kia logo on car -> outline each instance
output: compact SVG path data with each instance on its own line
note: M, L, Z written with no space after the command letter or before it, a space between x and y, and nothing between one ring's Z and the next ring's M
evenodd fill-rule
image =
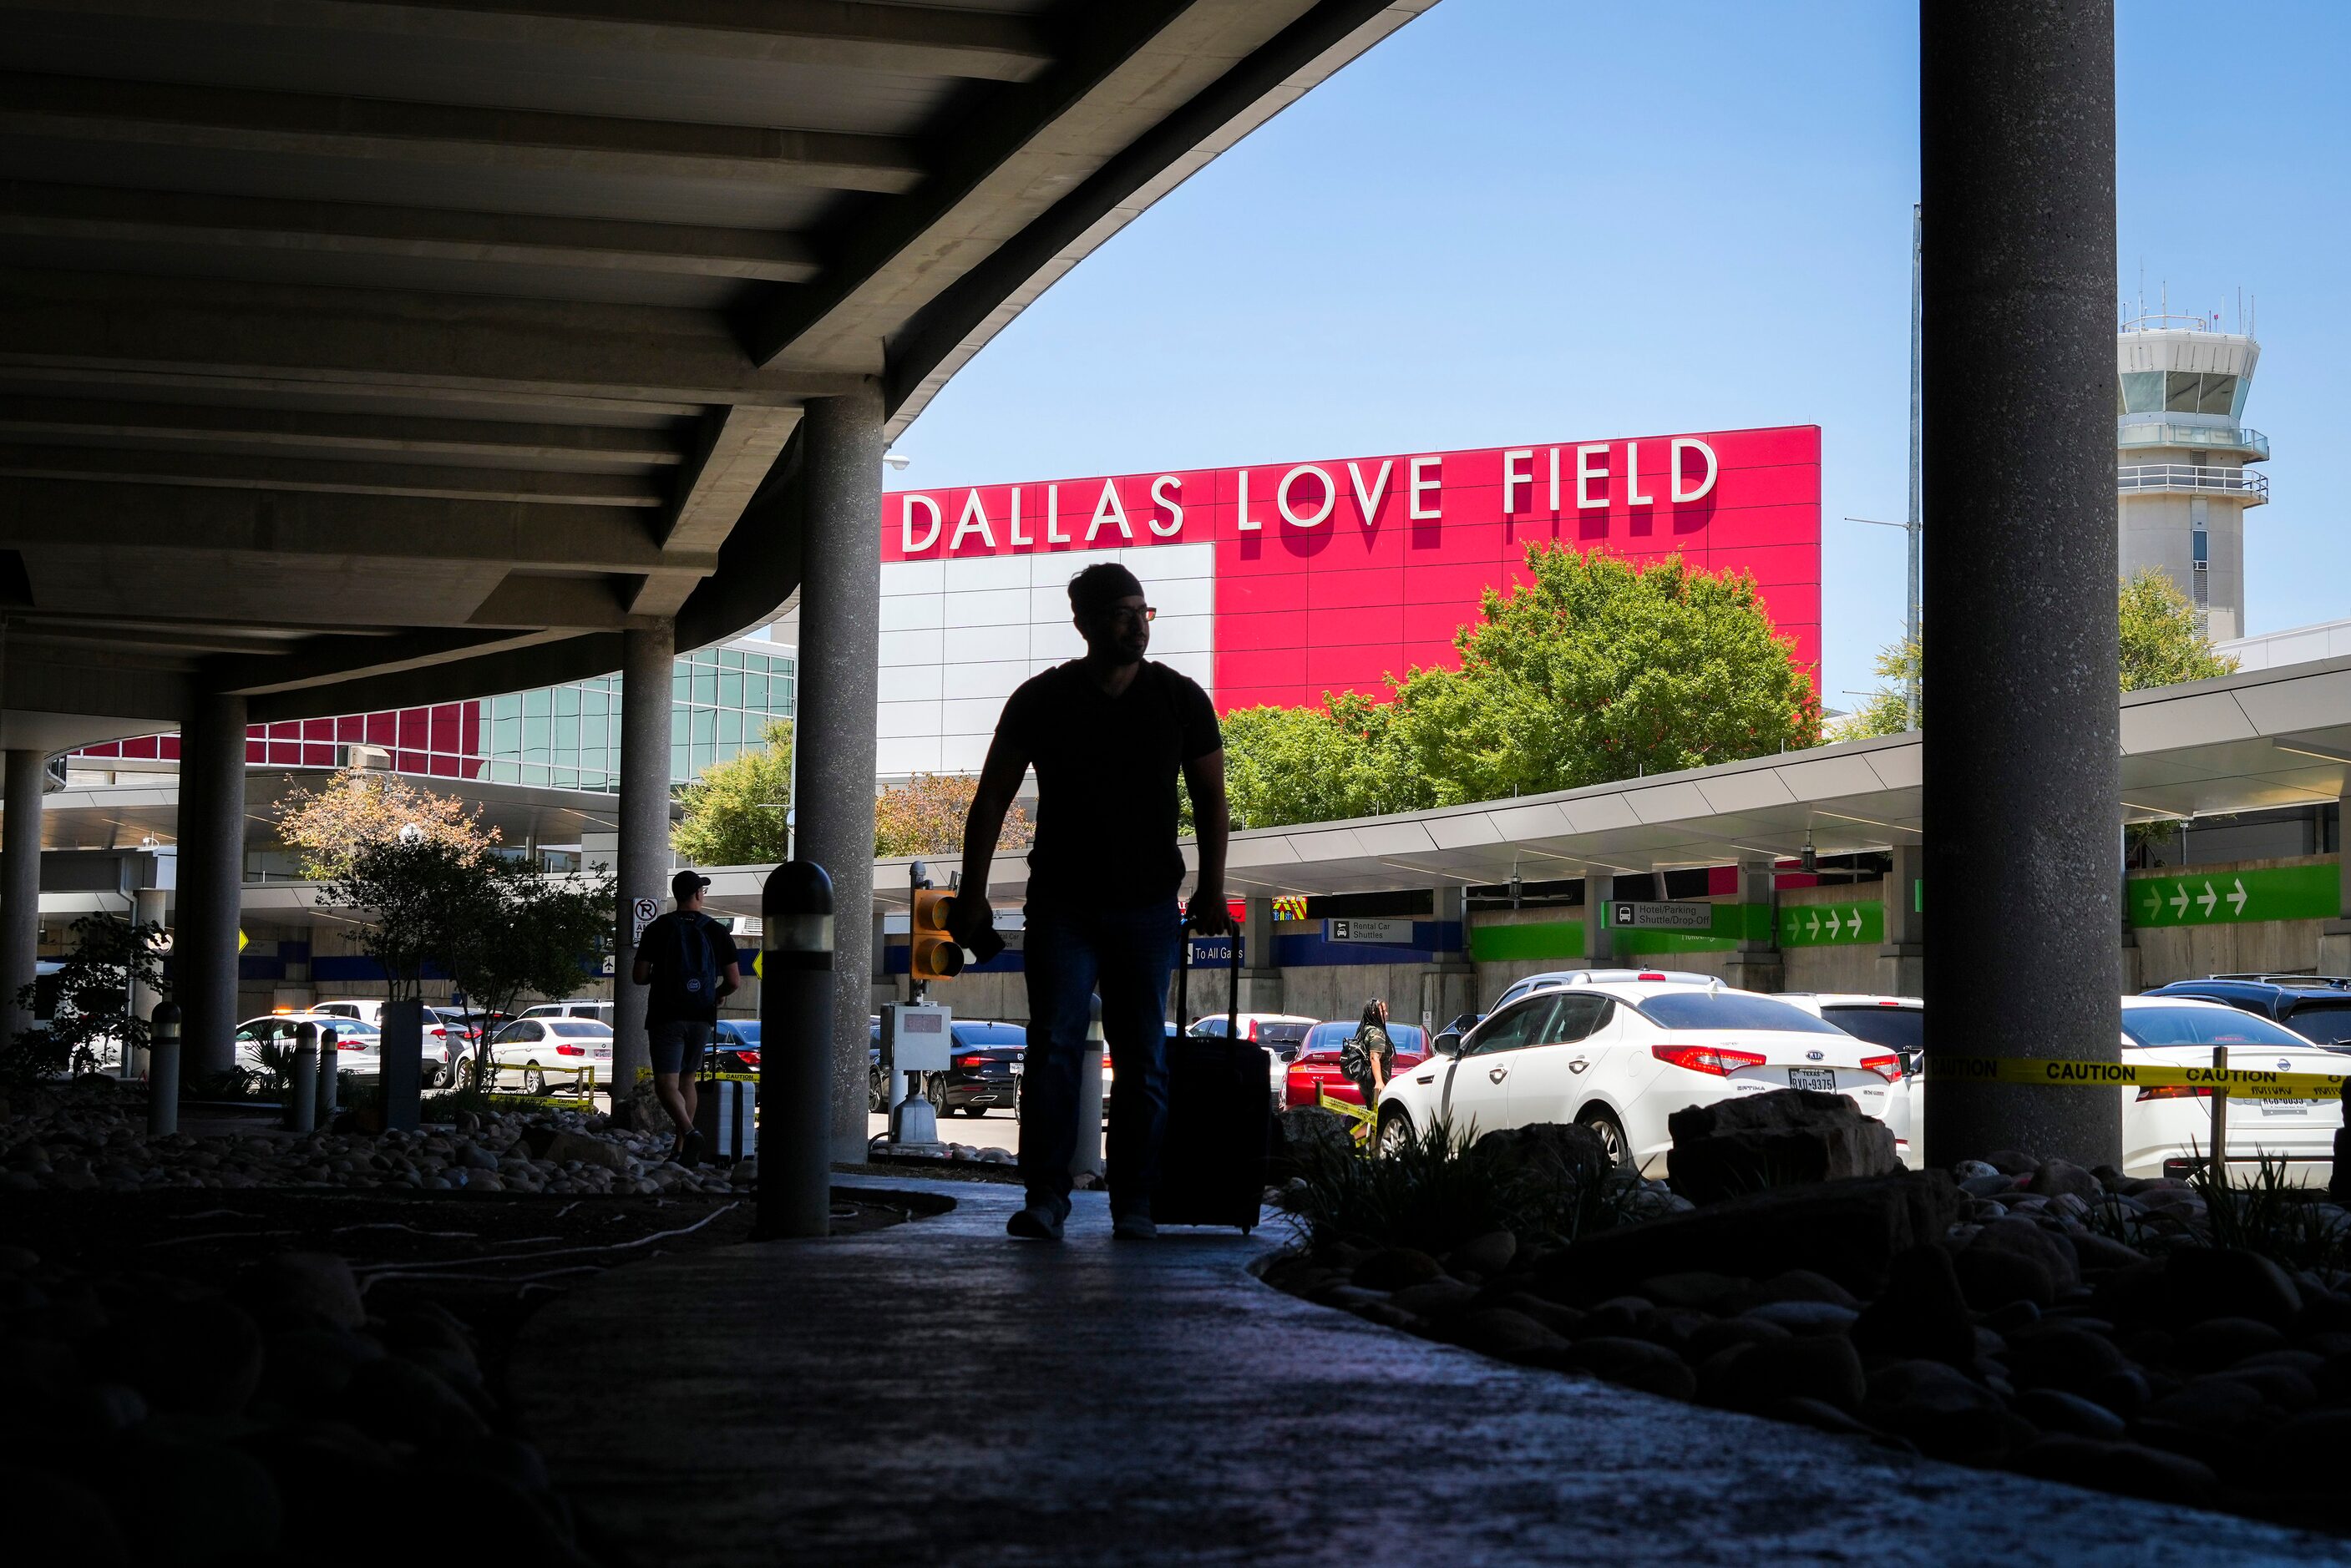
M1812 1050L1807 1053L1808 1060L1818 1062L1824 1059L1824 1053L1819 1050Z

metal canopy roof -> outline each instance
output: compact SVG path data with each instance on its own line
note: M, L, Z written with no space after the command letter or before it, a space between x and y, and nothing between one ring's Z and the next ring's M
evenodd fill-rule
M878 378L893 432L1031 298L1167 189L1435 0L960 0L940 6L828 0L0 0L0 614L6 618L4 745L54 749L175 721L196 692L246 693L257 720L455 698L614 669L620 630L674 617L683 647L712 642L774 615L799 582L794 443L803 402Z
M1233 836L1228 882L1237 895L1327 894L1509 882L1514 866L1530 880L1577 877L1586 870L1634 873L1798 856L1809 835L1823 856L1920 842L1921 740L1917 732L1554 794L1377 818L1244 831ZM2117 823L2314 805L2340 799L2351 750L2351 657L2127 694L2122 698L2123 784ZM906 859L877 863L872 880L877 903L900 909L907 905ZM997 861L988 895L1000 907L1018 904L1025 890L1025 857ZM712 899L735 909L738 877L754 889L759 876L746 872L718 877ZM928 857L936 883L945 887L954 856ZM756 896L739 912L756 913Z

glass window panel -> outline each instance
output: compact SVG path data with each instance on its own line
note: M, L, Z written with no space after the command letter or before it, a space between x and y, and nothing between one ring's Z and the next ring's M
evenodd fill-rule
M732 751L738 748L745 738L744 715L737 710L722 708L717 712L716 740Z
M543 716L526 718L523 723L523 751L526 757L535 761L544 761L549 741L549 720Z
M693 778L688 745L681 741L674 741L672 750L672 777L674 781L685 781Z
M567 685L554 689L554 712L558 717L575 716L580 712L580 691L575 687Z
M698 742L692 747L692 766L694 774L697 776L715 764L716 759L715 743L705 743Z
M526 718L545 718L550 713L552 693L548 689L538 689L523 693L523 711Z
M717 680L715 670L696 666L693 683L692 701L704 704L714 704L717 700Z
M552 744L559 761L576 762L580 750L580 722L577 718L559 715L553 722Z
M610 701L608 692L599 684L591 684L583 690L581 711L583 714L603 715L609 711Z
M747 672L743 679L743 707L756 714L764 714L768 709L769 679L764 672Z
M547 766L526 764L523 770L523 783L544 786L549 783L549 770Z
M689 732L692 741L697 745L715 742L716 715L715 709L698 708L692 711Z
M729 649L717 649L717 665L722 670L738 670L744 668L745 655L739 650Z
M2229 415L2233 413L2236 395L2237 377L2207 374L2203 377L2199 410L2204 414Z
M2157 371L2126 373L2121 377L2125 407L2129 412L2160 412L2164 398L2164 373Z
M718 678L717 701L722 708L740 709L745 703L745 676L740 672L722 671Z
M492 698L492 718L519 717L521 711L521 693L509 693Z
M2196 412L2200 376L2192 372L2170 372L2166 375L2165 412Z

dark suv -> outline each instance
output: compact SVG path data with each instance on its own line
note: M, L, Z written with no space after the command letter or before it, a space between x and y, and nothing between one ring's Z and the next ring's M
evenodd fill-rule
M2146 994L2199 998L2219 1002L2273 1021L2323 1048L2351 1054L2351 978L2288 974L2225 974L2175 982L2151 990Z

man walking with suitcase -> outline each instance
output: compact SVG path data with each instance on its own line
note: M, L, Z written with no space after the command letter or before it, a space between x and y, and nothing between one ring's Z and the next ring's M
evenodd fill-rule
M678 1129L673 1156L690 1167L700 1162L702 1140L695 1127L698 1071L714 1030L719 1000L740 987L739 960L730 934L701 910L709 879L690 869L681 869L672 880L676 909L649 923L639 940L632 975L636 984L648 988L646 1026L657 1096Z
M1030 766L1038 773L1037 835L1029 852L1023 957L1030 1012L1019 1149L1028 1203L1007 1225L1013 1237L1058 1241L1068 1214L1091 996L1100 990L1103 1034L1117 1070L1106 1163L1115 1237L1138 1241L1155 1235L1150 1207L1168 1107L1165 1002L1183 928L1216 932L1229 929L1223 886L1228 823L1221 737L1211 701L1196 682L1145 657L1155 612L1131 570L1109 561L1081 570L1068 586L1072 612L1087 654L1028 680L1006 701L967 817L954 935L969 948L994 922L984 894L1002 821ZM1187 919L1179 921L1176 898L1186 869L1177 845L1179 774L1193 804L1200 868Z

